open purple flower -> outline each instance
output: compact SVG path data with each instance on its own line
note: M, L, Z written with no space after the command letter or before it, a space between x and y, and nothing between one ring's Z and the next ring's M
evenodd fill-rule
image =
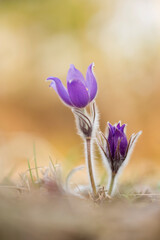
M65 88L60 79L55 77L50 77L46 79L48 80L52 80L50 87L52 87L57 93L61 99L64 103L71 107L82 108L86 107L95 97L97 93L97 82L93 72L93 64L89 65L86 75L86 80L83 76L81 72L77 69L75 67L72 63L71 65L67 75L67 89Z
M121 166L124 161L128 158L130 154L133 149L134 144L136 140L141 133L142 132L140 132L136 134L132 134L128 142L126 135L124 131L126 126L126 124L121 125L120 121L118 124L112 125L109 122L108 125L108 132L107 136L106 136L102 134L103 137L105 141L104 140L104 144L99 143L99 145L103 152L109 164L112 173L117 174L117 173Z

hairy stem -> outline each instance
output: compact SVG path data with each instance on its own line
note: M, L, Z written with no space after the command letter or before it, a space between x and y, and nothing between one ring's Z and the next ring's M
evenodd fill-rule
M96 195L96 187L94 177L93 171L92 160L92 151L91 149L92 145L91 138L87 138L85 139L86 149L86 159L88 170L90 185L91 183L92 192L94 195L95 197Z
M115 183L115 179L116 175L115 173L112 173L110 179L108 190L108 195L111 196L112 196Z

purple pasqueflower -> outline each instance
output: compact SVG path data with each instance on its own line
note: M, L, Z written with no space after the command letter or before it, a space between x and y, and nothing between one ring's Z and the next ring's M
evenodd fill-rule
M121 126L119 122L117 125L113 125L113 127L109 122L108 124L108 131L109 129L108 138L108 143L109 145L107 149L108 150L110 151L111 158L113 159L115 158L117 153L121 155L123 157L125 157L126 151L127 151L128 143L126 135L124 132L124 129L126 125L124 124Z
M83 76L81 72L77 69L75 67L72 63L70 66L67 76L67 89L65 88L60 79L55 77L50 77L46 79L48 80L52 80L50 87L52 87L57 93L61 99L64 103L71 107L82 108L86 107L95 97L97 93L97 82L93 72L93 69L94 63L90 64L87 70L86 76L86 80Z
M141 130L140 132L136 134L132 134L128 142L124 129L125 131L126 124L121 125L120 121L118 124L112 125L109 122L108 125L108 132L107 136L106 136L102 134L103 137L105 141L103 145L99 142L98 142L100 147L108 161L112 173L116 174L124 161L128 158L130 154L133 149L134 144L138 137L141 133Z

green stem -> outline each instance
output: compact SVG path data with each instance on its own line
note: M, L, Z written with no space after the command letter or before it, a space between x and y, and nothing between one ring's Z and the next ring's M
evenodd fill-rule
M89 176L89 180L91 185L92 191L95 197L96 195L96 187L93 173L92 160L91 143L92 145L91 140L91 138L87 138L85 139L86 143L86 158L88 169Z
M29 159L27 159L29 172L30 174L31 180L34 185L34 181L31 168L30 165Z
M112 173L111 176L108 190L108 195L111 196L113 191L113 186L114 188L116 174L114 173Z
M38 182L40 180L39 177L38 169L37 162L36 151L36 147L34 143L33 147L34 155L34 160L36 173L37 178Z

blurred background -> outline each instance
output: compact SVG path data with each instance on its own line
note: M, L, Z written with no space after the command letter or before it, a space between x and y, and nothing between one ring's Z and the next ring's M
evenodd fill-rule
M60 78L65 85L67 72L71 62L85 75L88 66L91 62L95 62L95 72L99 87L97 98L97 104L99 108L101 129L104 131L108 120L113 124L120 120L128 125L127 130L128 139L133 132L144 131L138 142L130 161L120 181L150 183L159 183L160 160L160 67L160 0L149 1L143 0L112 0L77 0L0 0L0 179L11 177L15 178L27 168L27 158L33 163L33 144L36 144L38 166L48 165L50 156L56 161L61 163L65 175L74 167L84 163L83 148L82 140L76 133L74 118L69 108L62 104L53 89L50 89L45 79L52 75ZM96 162L100 177L103 173L99 155L97 155ZM78 175L86 179L85 172Z

